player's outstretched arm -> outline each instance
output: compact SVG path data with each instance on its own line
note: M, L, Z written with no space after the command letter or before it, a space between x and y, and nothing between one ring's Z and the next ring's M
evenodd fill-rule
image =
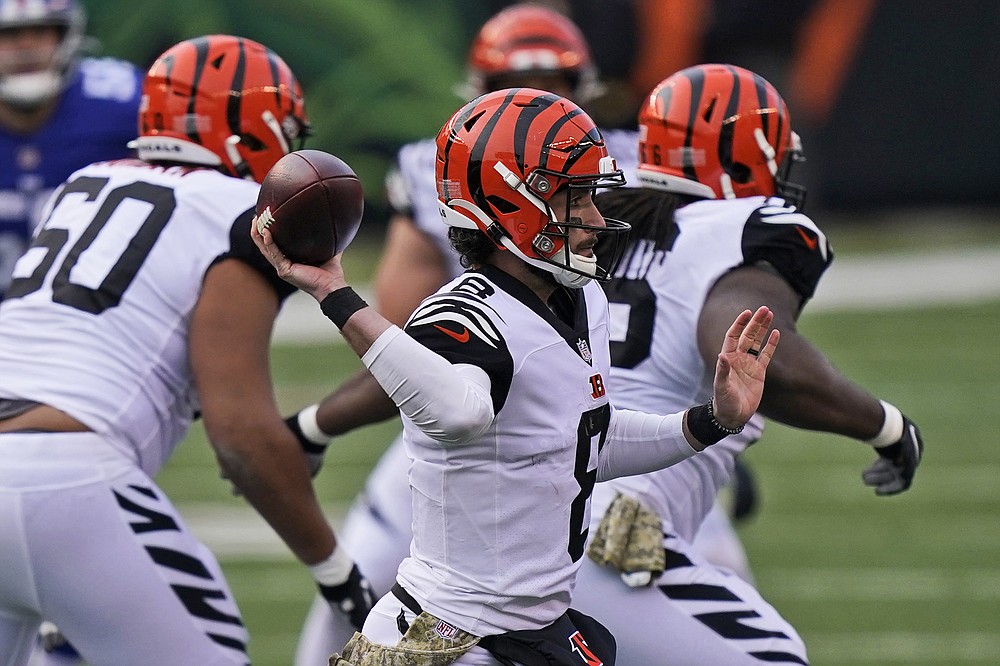
M698 337L700 350L706 363L711 361L723 334L734 313L759 303L768 303L774 315L772 325L782 330L781 350L770 363L759 410L765 416L796 428L834 433L859 440L874 447L878 456L876 462L863 474L863 481L882 496L904 491L910 486L922 453L922 439L915 425L890 404L880 400L840 372L817 347L797 330L796 321L801 308L802 297L776 272L748 265L733 271L721 278L709 293L699 318Z

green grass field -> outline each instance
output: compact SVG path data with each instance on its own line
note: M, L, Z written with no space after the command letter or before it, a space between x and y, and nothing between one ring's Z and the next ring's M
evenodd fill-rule
M1000 458L995 411L1000 392L1000 303L901 310L889 314L865 312L806 313L800 327L848 376L899 406L921 426L928 450L912 491L894 498L876 498L860 481L860 473L873 457L864 444L770 424L764 438L746 454L758 475L762 496L760 513L740 528L761 592L801 631L815 666L892 664L963 665L1000 663ZM220 554L252 637L251 656L257 666L288 666L314 588L307 571L279 550L240 549L238 545ZM360 365L344 345L276 346L273 360L280 404L290 410L317 399ZM185 515L195 520L206 507L227 507L238 515L253 513L221 480L198 425L158 479ZM316 484L334 525L396 429L393 423L361 430L337 441Z

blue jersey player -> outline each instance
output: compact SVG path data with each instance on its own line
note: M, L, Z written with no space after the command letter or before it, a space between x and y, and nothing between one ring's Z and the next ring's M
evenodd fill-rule
M86 15L74 0L0 0L0 294L7 290L16 259L24 252L35 227L39 224L48 195L74 171L92 162L121 158L130 154L126 143L135 137L142 73L129 63L108 58L81 58Z

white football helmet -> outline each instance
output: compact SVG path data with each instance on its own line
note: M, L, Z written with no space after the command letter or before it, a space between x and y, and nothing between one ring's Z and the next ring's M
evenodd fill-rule
M55 97L68 82L84 41L85 13L75 0L0 0L0 33L28 28L49 26L57 28L60 32L58 46L53 54L48 49L26 48L0 49L0 100L10 105L25 108L36 107Z

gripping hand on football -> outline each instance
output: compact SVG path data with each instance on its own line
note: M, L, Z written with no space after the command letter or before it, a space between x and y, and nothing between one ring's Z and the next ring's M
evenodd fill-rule
M309 567L317 583L320 593L327 602L334 613L346 615L357 630L361 630L368 614L377 600L368 581L342 548L337 547L328 559L318 564Z
M875 489L876 495L885 496L901 493L909 488L922 457L923 443L919 429L910 419L902 415L892 405L886 405L887 421L891 418L891 409L902 419L902 434L899 439L884 446L876 446L877 459L861 474L864 484Z

